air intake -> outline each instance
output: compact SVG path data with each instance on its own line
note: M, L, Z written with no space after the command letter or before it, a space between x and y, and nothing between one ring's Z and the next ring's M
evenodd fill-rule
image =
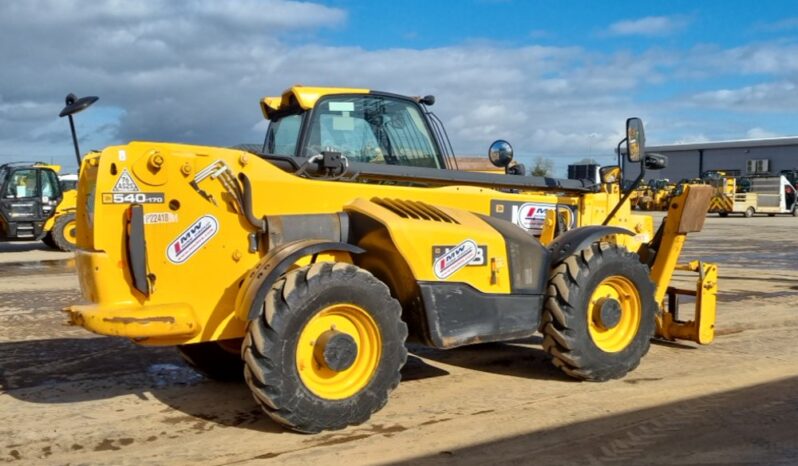
M428 221L432 221L456 224L460 224L456 220L436 207L422 202L396 199L374 198L371 201L389 210L403 218Z

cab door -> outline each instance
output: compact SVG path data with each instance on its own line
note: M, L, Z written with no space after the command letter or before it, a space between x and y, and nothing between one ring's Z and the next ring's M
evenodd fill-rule
M39 169L41 215L43 220L50 218L55 212L58 205L63 197L61 186L57 175L52 169Z

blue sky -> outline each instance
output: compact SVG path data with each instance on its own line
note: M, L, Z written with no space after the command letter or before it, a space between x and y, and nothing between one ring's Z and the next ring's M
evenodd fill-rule
M553 159L561 176L566 164L588 156L608 164L626 116L641 116L646 120L649 144L798 135L798 1L544 2L488 0L454 1L322 1L248 0L173 2L157 0L124 3L102 0L90 3L55 0L3 1L0 8L0 160L43 159L73 165L67 123L55 117L67 92L100 95L100 102L77 118L84 151L140 138L220 145L259 140L265 127L256 105L259 97L276 94L293 83L366 87L414 95L433 93L439 98L434 109L446 123L457 153L482 156L493 139L510 139L523 162L542 157Z

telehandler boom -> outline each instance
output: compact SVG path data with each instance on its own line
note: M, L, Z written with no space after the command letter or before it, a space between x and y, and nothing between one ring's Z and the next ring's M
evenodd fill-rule
M278 97L264 99L260 105L270 124L263 147L243 150L149 142L110 147L84 158L79 179L77 267L86 304L69 307L70 322L100 334L127 337L143 345L177 345L185 358L200 371L217 378L245 377L257 403L277 422L300 432L315 432L362 423L383 406L399 381L408 337L437 348L522 338L542 331L544 348L556 366L577 379L599 381L621 377L638 366L654 336L708 343L713 339L717 266L700 262L677 265L686 234L701 230L712 188L689 185L670 203L666 220L655 230L651 216L632 214L618 167L603 167L600 183L512 175L524 170L511 164L513 148L502 140L491 145L490 160L511 174L457 172L442 125L429 111L433 97L414 98L359 89L293 87ZM647 153L641 120L627 120L627 152L630 163L641 163L641 173L665 165L663 157ZM699 272L695 290L681 290L669 286L676 267ZM678 317L678 295L696 296L695 320L686 322Z

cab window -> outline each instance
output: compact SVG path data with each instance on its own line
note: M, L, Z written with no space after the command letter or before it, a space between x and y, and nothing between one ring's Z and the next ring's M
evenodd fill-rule
M58 198L60 195L60 187L58 179L54 171L48 170L43 170L41 173L41 184L42 182L41 191L41 196L49 198Z
M440 168L440 159L424 119L417 105L403 99L374 95L362 96L332 96L320 99L313 111L305 146L301 156L310 157L325 151L340 152L351 161L410 166Z
M23 198L36 197L38 194L38 181L37 170L33 169L20 169L14 171L9 178L3 196L6 198Z
M302 120L302 114L293 114L284 116L270 123L266 138L266 152L270 154L279 155L295 155L298 138Z

